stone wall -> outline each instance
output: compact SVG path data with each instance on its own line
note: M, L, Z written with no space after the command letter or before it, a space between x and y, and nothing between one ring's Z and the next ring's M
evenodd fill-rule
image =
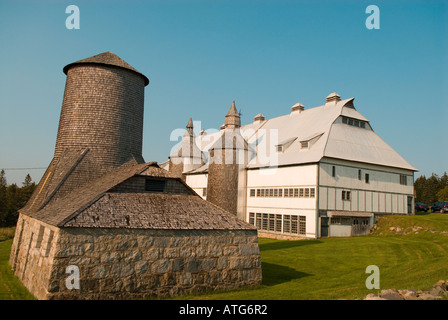
M30 291L39 299L129 299L160 296L171 296L213 290L223 290L261 284L261 264L256 230L152 230L130 229L68 228L60 229L45 225L40 249L36 249L37 239L43 223L34 219L21 215L11 254L10 262L16 274ZM69 265L79 268L79 289L68 289L66 283L70 274L66 272ZM21 229L20 222L26 227ZM51 230L53 234L50 240Z

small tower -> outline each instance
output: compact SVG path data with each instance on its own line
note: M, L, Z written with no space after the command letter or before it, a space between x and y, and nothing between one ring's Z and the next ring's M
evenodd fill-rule
M126 164L133 164L144 163L142 152L144 97L144 89L149 83L148 78L113 53L106 52L68 64L62 70L67 75L64 95L62 105L55 149L54 157L28 204L37 211L48 203L64 196L76 189L114 169Z
M207 200L236 215L240 218L244 220L245 187L246 183L245 168L249 160L250 154L250 149L247 142L241 134L240 129L241 124L240 119L240 115L235 106L234 100L225 118L224 127L219 138L215 142L210 149L210 158L208 171L207 192Z
M195 138L193 130L193 122L191 118L190 118L187 124L185 133L182 139L182 141L179 147L173 151L169 157L169 172L176 176L181 178L185 181L186 177L185 177L184 173L195 169L203 165L203 159L201 150L197 146L195 142Z

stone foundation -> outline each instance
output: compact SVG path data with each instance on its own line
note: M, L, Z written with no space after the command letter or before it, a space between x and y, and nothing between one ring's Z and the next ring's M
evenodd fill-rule
M152 297L172 296L212 290L224 290L260 284L262 277L258 243L256 230L163 230L80 228L59 228L45 224L35 219L21 215L18 222L14 241L11 252L10 263L16 274L33 295L40 299L134 299ZM67 287L66 281L70 281L69 265L79 269L79 289Z

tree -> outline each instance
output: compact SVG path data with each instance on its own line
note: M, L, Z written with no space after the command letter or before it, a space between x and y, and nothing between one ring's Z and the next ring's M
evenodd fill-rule
M22 182L22 187L19 187L15 184L7 185L6 177L3 169L0 173L0 227L6 227L13 226L17 223L18 213L21 208L24 207L34 191L36 187L35 183L32 181L31 177L28 173L23 183Z
M424 199L424 191L426 182L426 178L424 175L417 178L414 183L415 196L416 196L415 202L419 202L426 203Z
M7 213L6 192L7 186L7 182L5 174L5 171L2 169L0 173L0 226L3 226L5 223L5 221Z
M444 188L440 190L437 194L437 197L439 201L448 201L448 186L445 186Z

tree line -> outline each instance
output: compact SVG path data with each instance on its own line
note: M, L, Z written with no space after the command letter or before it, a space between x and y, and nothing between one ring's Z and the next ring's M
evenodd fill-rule
M0 171L0 227L8 227L15 226L17 222L19 209L25 206L25 205L31 196L37 185L32 181L31 177L28 173L20 188L16 183L8 185L4 169Z
M425 177L425 175L421 176L415 180L414 184L415 196L415 202L420 202L425 204L431 206L438 201L448 201L448 176L445 171L444 174L440 177L434 173L428 178Z

